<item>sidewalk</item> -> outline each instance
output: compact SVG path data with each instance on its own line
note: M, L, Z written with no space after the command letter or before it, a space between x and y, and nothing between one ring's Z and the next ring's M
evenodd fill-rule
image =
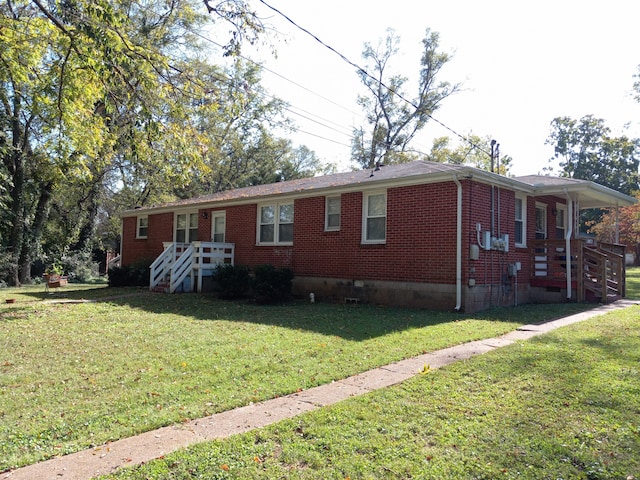
M226 437L258 428L359 395L399 383L416 375L427 365L434 369L546 333L550 331L619 309L635 305L640 302L621 300L610 304L597 307L591 310L539 325L526 325L502 336L463 344L397 362L341 380L282 397L239 408L182 424L166 427L90 449L0 474L0 480L50 480L86 480L97 476L111 473L124 466L131 466L143 463L196 443Z

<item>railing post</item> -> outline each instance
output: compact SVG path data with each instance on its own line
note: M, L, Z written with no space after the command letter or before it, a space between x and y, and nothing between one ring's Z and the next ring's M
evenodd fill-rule
M580 303L584 302L586 298L585 286L584 281L585 266L584 264L585 260L584 251L584 242L580 240L576 240L576 266L577 264L576 281L577 279L576 286L577 290L576 295L577 302Z

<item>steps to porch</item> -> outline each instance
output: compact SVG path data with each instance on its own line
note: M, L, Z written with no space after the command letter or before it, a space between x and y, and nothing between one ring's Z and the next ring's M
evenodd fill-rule
M165 242L163 251L150 266L150 290L156 292L173 293L177 291L202 291L203 278L212 275L218 264L234 264L235 243L198 242L189 243Z
M535 240L531 247L531 262L532 268L530 284L534 287L540 287L566 289L570 286L575 293L577 302L590 301L608 303L625 296L626 283L625 249L623 245L600 243L590 243L582 239L570 240L569 247L571 252L567 255L567 242L563 240Z

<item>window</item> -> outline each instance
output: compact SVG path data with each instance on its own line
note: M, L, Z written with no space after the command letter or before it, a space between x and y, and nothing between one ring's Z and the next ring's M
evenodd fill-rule
M325 230L329 231L336 230L340 230L341 210L341 197L327 197L325 207Z
M564 239L566 230L566 206L563 204L556 204L556 239Z
M291 244L293 241L294 203L284 203L280 204L264 205L259 207L258 212L258 244Z
M535 239L547 239L547 204L536 203L536 224Z
M212 233L211 237L213 242L220 243L224 243L226 234L226 212L212 212Z
M372 193L364 195L363 210L363 243L385 243L386 239L386 193Z
M137 223L136 238L147 238L148 232L148 218L149 217L146 216L142 217L137 217Z
M176 222L175 241L179 243L190 243L198 240L198 214L195 213L176 214Z
M526 197L516 195L515 200L515 245L517 246L526 247Z

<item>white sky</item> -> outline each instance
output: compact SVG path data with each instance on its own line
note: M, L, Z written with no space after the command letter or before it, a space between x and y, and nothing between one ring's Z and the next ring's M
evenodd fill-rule
M640 104L632 99L633 76L640 62L640 2L636 0L539 0L535 1L489 0L264 0L356 63L363 65L361 54L364 42L377 43L389 26L401 36L400 53L392 67L393 73L401 73L415 81L418 77L421 49L426 27L440 33L440 50L452 53L453 57L438 79L463 83L463 92L445 100L433 117L461 134L489 135L501 144L501 153L513 156L512 175L539 173L554 152L545 143L553 117L568 116L578 119L589 113L604 119L616 135L640 136ZM364 124L361 110L356 103L357 94L365 93L354 68L280 16L256 0L252 3L281 36L276 45L278 58L274 59L249 47L243 50L244 55L263 62L266 67L290 81L268 72L263 73L263 84L270 93L290 103L294 110L303 110L323 119L333 130L294 116L300 129L346 145L341 145L303 133L290 135L295 144L304 144L316 152L323 161L337 163L341 171L349 166L351 128ZM447 135L457 142L455 136L431 120L412 146L417 150L429 152L434 137ZM407 96L412 99L415 93L408 91Z

